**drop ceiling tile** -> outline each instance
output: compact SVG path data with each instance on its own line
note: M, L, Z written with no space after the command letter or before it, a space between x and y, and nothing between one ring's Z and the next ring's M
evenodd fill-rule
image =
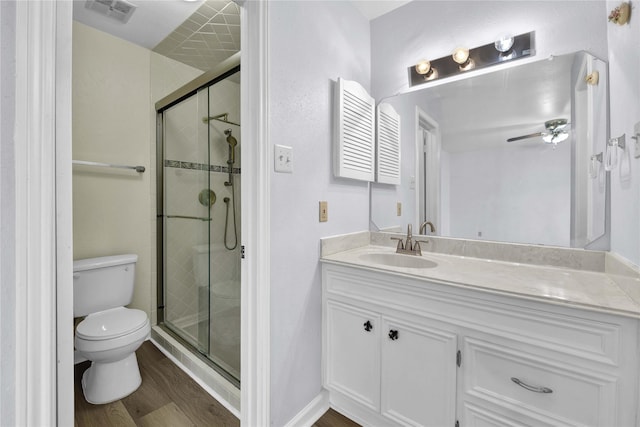
M222 9L222 12L226 14L239 14L240 10L238 6L233 2L228 2L226 6Z
M230 15L232 14L227 15L226 13L224 16L226 20L227 24L234 25L240 25L240 16L236 14Z
M206 2L208 6L213 8L218 11L225 9L228 5L228 4L232 2L221 0L210 0Z
M206 0L196 12L171 34L154 48L156 52L205 71L214 67L220 62L240 50L240 25L239 8L233 2L221 0Z
M228 50L237 50L235 43L229 42L221 42L223 49Z
M228 26L225 24L226 25L218 24L214 24L215 32L215 33L219 35L222 34L230 34L230 30Z
M218 38L220 41L221 42L233 42L233 38L232 38L231 34L220 34L219 33Z
M182 24L181 27L192 32L197 32L202 26L203 25L189 19Z
M218 10L212 7L209 3L210 2L204 2L201 6L197 11L199 13L209 18L213 17L214 15L218 13Z
M200 27L209 21L210 17L207 17L203 15L196 12L189 18L190 20L195 22L199 24L201 26Z
M210 23L217 24L221 24L226 25L225 15L221 13L219 13L217 14L211 18Z

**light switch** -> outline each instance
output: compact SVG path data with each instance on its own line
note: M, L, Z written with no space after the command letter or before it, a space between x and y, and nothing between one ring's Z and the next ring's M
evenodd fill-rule
M402 214L402 204L401 202L397 202L396 211L397 209L397 216L401 216Z
M279 145L274 145L274 166L276 172L287 173L293 173L293 156L292 147L285 146Z

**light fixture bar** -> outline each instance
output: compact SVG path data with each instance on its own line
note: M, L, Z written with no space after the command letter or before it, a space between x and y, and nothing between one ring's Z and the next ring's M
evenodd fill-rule
M432 75L427 79L416 71L416 64L408 67L410 87L426 84L431 82L463 73L535 55L534 42L534 32L530 32L513 37L513 45L508 51L504 52L497 50L495 42L478 47L469 50L468 60L473 62L473 67L462 67L454 61L451 55L430 61L431 70L438 73L435 77Z

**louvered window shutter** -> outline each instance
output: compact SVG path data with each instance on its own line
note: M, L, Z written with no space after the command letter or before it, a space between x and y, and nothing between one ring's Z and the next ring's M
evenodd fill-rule
M359 83L339 78L336 87L336 107L334 147L334 176L369 181L374 181L375 133L375 101Z
M376 181L380 183L399 185L401 176L400 169L400 116L391 105L386 103L378 105L377 112L377 151L376 174Z

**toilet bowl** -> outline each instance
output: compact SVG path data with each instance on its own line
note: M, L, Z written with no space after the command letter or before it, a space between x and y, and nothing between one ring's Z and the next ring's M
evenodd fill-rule
M93 363L83 374L82 385L85 398L89 403L102 404L118 400L130 394L140 386L141 378L135 352L148 337L150 332L150 324L145 311L123 307L132 299L136 254L82 260L74 262L74 317L87 316L77 325L75 336L75 347L79 354Z

